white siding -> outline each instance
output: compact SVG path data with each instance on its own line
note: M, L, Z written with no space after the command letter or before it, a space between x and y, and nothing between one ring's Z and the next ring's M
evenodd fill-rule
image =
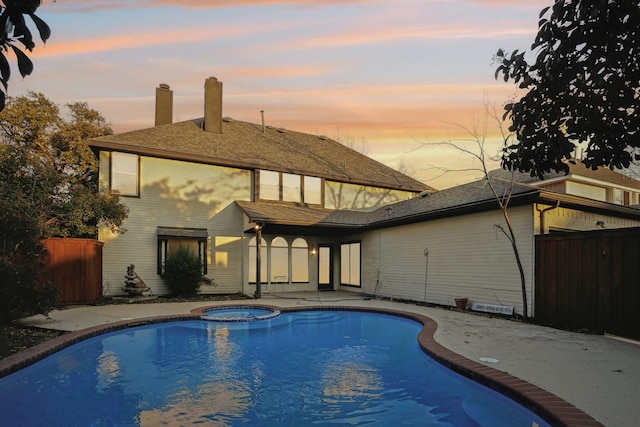
M114 235L107 229L100 229L99 239L105 243L103 255L103 294L108 295L121 294L127 265L134 264L138 273L154 294L164 294L168 292L157 271L157 226L174 227L206 228L210 238L208 242L208 277L213 278L218 286L211 288L207 287L202 290L219 293L238 292L242 289L242 271L241 246L243 218L236 206L229 206L235 200L250 200L251 179L249 171L176 161L142 157L140 161L140 197L123 197L124 201L130 209L129 216L125 222L126 234ZM101 156L101 165L103 160L107 156Z
M358 235L354 240L361 240L361 287L360 291L367 294L376 294L376 287L380 278L380 259L383 230L377 230L362 235ZM353 290L353 288L348 288L344 287L343 290ZM339 269L339 264L337 264L335 269Z
M607 188L603 187L586 184L581 183L573 181L566 181L566 193L580 196L592 199L603 201L607 201Z
M522 314L522 300L520 276L510 242L494 224L500 224L507 229L501 211L492 211L436 220L375 231L365 234L363 241L363 292L374 294L378 274L380 279L379 292L380 296L449 305L454 305L454 298L462 297L479 302L514 306L517 313ZM531 206L510 208L510 215L518 241L518 246L525 272L529 312L532 304L533 262L533 211Z
M208 276L213 278L217 284L216 288L202 287L200 292L223 293L230 293L241 292L242 275L243 225L243 214L235 203L231 203L221 211L211 218L210 225L210 242L208 246L210 253Z
M600 214L581 211L559 207L546 211L544 215L545 232L554 231L586 231L607 228L611 229L620 228L635 227L640 226L640 221L631 219L619 218ZM536 234L540 234L540 211L551 206L541 205L537 205L535 217L536 230Z

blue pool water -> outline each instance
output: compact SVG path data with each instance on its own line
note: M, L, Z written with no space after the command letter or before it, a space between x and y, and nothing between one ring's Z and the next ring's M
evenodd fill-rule
M416 338L423 325L411 320L388 315L349 311L304 311L284 314L271 319L253 322L211 322L196 320L147 325L109 333L80 342L0 380L0 417L5 426L147 426L170 425L235 426L300 426L313 425L348 426L372 425L441 426L549 426L541 418L501 395L448 370L426 355L419 347Z

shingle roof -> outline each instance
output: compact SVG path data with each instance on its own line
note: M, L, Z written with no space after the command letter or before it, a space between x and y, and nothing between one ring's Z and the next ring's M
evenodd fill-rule
M236 201L236 203L250 219L251 222L260 223L267 222L271 224L300 226L343 227L355 227L364 225L368 223L368 216L369 212L362 211L342 210L334 210L317 207L273 202L258 202Z
M369 221L374 224L379 224L401 220L407 220L418 217L438 217L462 213L483 208L497 208L498 206L495 196L486 180L482 179L429 194L424 197L419 197L387 206L373 211ZM514 183L511 192L511 199L537 195L541 190L530 186ZM492 182L497 194L502 197L508 193L512 182L495 178Z
M242 121L230 120L223 121L221 134L203 131L202 126L203 119L197 119L96 138L90 141L90 146L103 149L124 151L151 156L250 169L264 169L320 177L343 182L418 192L433 189L419 181L407 176L329 138L288 130L266 127L263 133L262 126Z
M382 226L386 223L409 222L419 218L452 215L456 212L460 213L470 210L476 210L485 206L495 207L497 204L491 190L484 180L481 180L432 193L424 197L418 197L379 208L373 211L341 210L333 210L308 206L268 202L258 202L236 201L236 203L244 212L252 222L298 226L310 226L334 228L347 228L352 229ZM515 184L513 191L513 197L539 194L540 190L533 187ZM501 195L508 187L509 183L497 179L494 183L494 187Z
M482 179L476 181L382 207L370 212L341 210L335 211L321 208L261 202L236 202L248 217L250 221L281 225L302 226L311 226L327 230L343 230L347 228L352 232L445 217L498 208L496 198L486 180ZM510 206L526 203L540 202L550 204L560 201L564 207L572 207L637 219L640 219L640 210L570 195L548 191L534 186L513 182ZM493 186L497 194L502 196L507 194L512 185L509 174L505 175L497 171L491 173Z

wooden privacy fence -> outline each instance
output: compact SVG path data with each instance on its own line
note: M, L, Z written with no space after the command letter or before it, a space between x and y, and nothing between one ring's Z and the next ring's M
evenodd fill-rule
M92 239L50 238L43 242L47 250L47 258L45 270L45 279L49 282L53 283L58 290L58 302L63 304L80 303L89 303L94 302L102 296L102 253L103 243Z
M536 236L535 281L535 320L540 323L565 329L584 330L599 333L604 332L640 340L640 228L623 229L556 234Z

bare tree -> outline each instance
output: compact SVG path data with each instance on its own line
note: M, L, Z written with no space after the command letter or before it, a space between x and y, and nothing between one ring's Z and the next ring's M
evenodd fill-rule
M325 186L325 189L330 206L334 209L360 209L377 207L397 202L401 200L396 191L389 189L381 190L372 188L366 185L350 184L335 181ZM331 138L352 150L356 151L368 157L369 146L367 141L363 137L358 144L354 138L349 135L344 135L337 131L335 136ZM408 164L402 158L400 161L396 170L408 176L412 173Z
M495 228L505 235L511 245L520 277L523 308L523 317L528 319L528 309L526 287L526 280L515 234L509 212L509 207L514 187L514 170L510 170L510 179L507 186L500 190L494 180L503 178L491 177L487 166L489 161L499 162L499 151L494 155L490 155L487 151L488 147L487 138L489 122L494 120L501 134L503 145L507 147L513 135L504 132L501 119L495 112L486 107L486 115L482 120L473 122L470 127L456 123L447 123L463 131L466 136L461 138L438 142L419 142L420 148L431 145L451 147L475 160L478 166L471 168L452 170L439 167L443 174L464 171L477 171L481 173L484 184L489 188L501 211L506 227L500 224L494 224ZM470 144L474 148L468 148Z

